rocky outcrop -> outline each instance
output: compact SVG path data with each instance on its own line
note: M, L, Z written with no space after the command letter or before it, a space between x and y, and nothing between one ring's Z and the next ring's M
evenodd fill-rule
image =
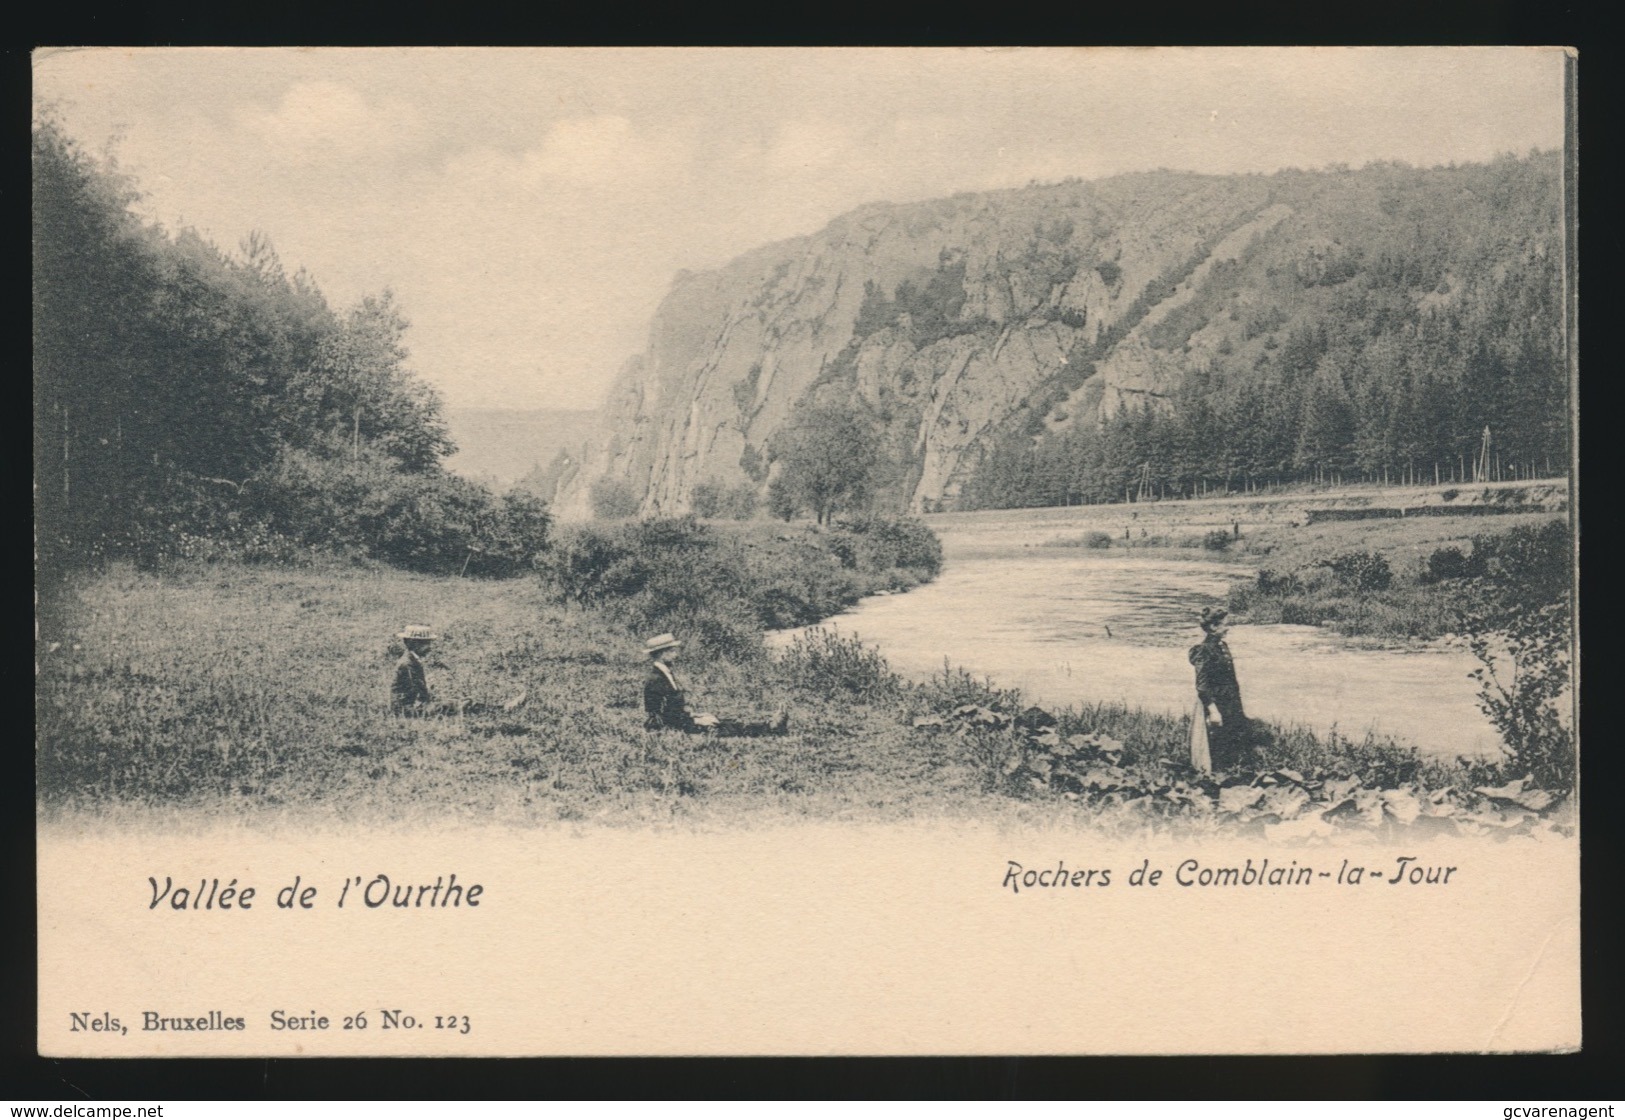
M1181 358L1157 351L1144 337L1218 267L1284 218L1261 177L1220 178L1163 172L955 197L911 205L870 205L844 216L816 234L764 247L714 271L679 274L653 321L646 350L621 370L578 472L562 488L554 505L567 519L589 516L593 482L607 478L637 497L645 514L686 512L697 483L765 487L771 476L774 434L812 401L865 409L892 465L881 500L892 507L917 511L949 504L997 438L1024 415L1036 426L1065 424L1171 390L1182 374Z

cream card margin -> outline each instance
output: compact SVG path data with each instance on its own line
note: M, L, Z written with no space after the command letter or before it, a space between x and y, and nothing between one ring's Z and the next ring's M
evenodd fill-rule
M891 828L827 824L706 832L550 828L533 832L315 833L273 838L235 830L185 837L106 831L87 836L46 829L40 841L40 1050L48 1056L738 1054L1038 1054L1307 1053L1568 1050L1580 1045L1578 844L1571 840L1447 841L1396 848L1353 843L1312 849L1231 842L1104 844L1083 832L1017 832L939 824ZM1448 885L1316 882L1306 887L1181 887L1173 880L1180 861L1342 869L1342 860L1390 873L1399 854L1457 868ZM485 889L478 909L432 910L333 906L346 876L429 883L449 873ZM260 888L252 912L151 910L148 877L237 879ZM1112 869L1110 886L1010 890L1002 884L1010 859L1032 869ZM144 1031L145 1011L168 1017L242 1016L243 1032ZM319 890L310 911L277 909L274 892L297 876ZM271 1031L270 1013L328 1016L329 1030ZM128 1034L71 1030L73 1011L128 1027ZM1128 884L1142 858L1166 874L1156 887ZM384 1029L383 1010L408 1013L427 1027ZM469 1033L433 1028L434 1015L470 1017ZM342 1017L365 1012L368 1029L344 1031Z
M1560 1050L1580 1045L1578 841L1456 841L1394 849L1352 844L1307 850L1234 842L1107 844L1083 832L1002 833L986 827L811 825L714 833L548 828L532 832L314 833L275 837L234 829L181 837L77 822L39 829L39 1049L48 1056L1103 1053L1292 1053ZM1450 886L1314 886L1303 889L1182 889L1170 881L1177 862L1307 861L1320 870L1350 862L1387 868L1399 854L1459 868ZM328 909L346 874L427 881L451 872L487 888L478 911ZM244 880L261 887L253 913L148 910L147 875ZM1112 887L1011 892L999 884L1010 859L1030 867L1113 868ZM146 1010L168 1017L243 1016L244 1032L143 1032ZM318 885L322 904L307 913L275 909L275 890L297 874ZM469 1015L471 1030L383 1029L386 1007L421 1019ZM327 1031L269 1031L272 1010L329 1016ZM1166 871L1161 888L1130 888L1125 876L1143 858ZM71 1030L70 1011L101 1022L118 1017L129 1034ZM344 1033L341 1020L364 1010L370 1028Z

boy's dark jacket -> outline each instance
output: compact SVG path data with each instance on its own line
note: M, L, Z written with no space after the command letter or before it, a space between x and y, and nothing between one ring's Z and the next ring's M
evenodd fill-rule
M643 693L646 717L645 726L650 729L668 728L688 732L699 730L685 702L684 693L658 664L652 663L645 681Z

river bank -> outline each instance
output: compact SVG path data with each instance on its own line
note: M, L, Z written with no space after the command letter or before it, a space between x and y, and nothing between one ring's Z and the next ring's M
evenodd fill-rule
M1481 710L1472 674L1481 665L1453 630L1461 601L1455 586L1427 581L1429 559L1443 550L1472 551L1473 536L1551 522L1555 514L1538 511L1557 500L1551 486L1523 484L1476 493L1496 505L1528 512L1308 523L1310 508L1362 509L1376 503L1440 506L1467 500L1446 488L1346 492L933 515L925 519L943 543L944 574L905 597L869 599L826 624L878 646L898 672L922 680L948 660L1050 707L1118 703L1168 715L1184 714L1193 700L1185 649L1202 638L1195 619L1201 608L1229 604L1237 624L1230 638L1250 713L1283 726L1300 725L1318 733L1399 741L1432 757L1494 759L1502 750L1500 735ZM1392 579L1382 588L1348 586L1329 566L1348 555L1378 556ZM1283 591L1274 598L1258 594L1261 583Z
M37 690L39 796L46 815L206 817L270 824L341 819L380 822L468 819L526 826L577 821L722 827L781 819L1070 821L1108 830L1260 828L1340 812L1350 828L1398 828L1414 809L1433 820L1468 812L1459 829L1525 828L1554 804L1511 787L1493 762L1430 757L1345 723L1317 731L1296 720L1260 721L1260 753L1249 771L1209 780L1187 766L1189 668L1181 663L1188 595L1220 595L1230 566L1164 563L1166 618L1143 605L1153 587L1144 565L1129 572L1123 612L1084 674L1102 688L1097 699L1022 694L1013 675L988 678L978 655L995 647L996 627L1034 620L987 612L954 590L972 565L956 560L934 582L858 605L923 609L932 633L967 640L967 657L903 673L867 645L822 628L769 648L738 638L753 612L786 609L780 592L811 588L804 550L849 540L811 541L763 526L725 541L658 524L628 531L660 537L678 555L649 568L646 552L563 548L550 562L589 579L567 594L553 571L515 580L472 580L334 563L295 569L193 562L143 572L122 564L73 576L41 606ZM651 626L684 630L688 617L719 617L731 625L695 635L680 667L693 707L736 717L788 709L789 734L747 740L646 731L642 714L643 640ZM512 710L445 719L407 720L387 714L388 683L399 648L392 635L409 621L430 624L441 636L427 667L435 695L489 701L525 696ZM1151 709L1112 683L1111 673L1164 682L1182 697L1174 711ZM887 531L869 544L872 578L887 587L892 544L910 540ZM1020 562L993 563L985 575L1006 586L1024 580ZM1131 673L1139 656L1170 657L1174 670ZM1035 561L1048 570L1079 557L1061 549ZM1237 793L1276 789L1287 782L1307 795ZM1507 788L1510 807L1477 790ZM711 569L733 573L726 579L687 579ZM1338 808L1364 789L1358 812Z
M479 581L344 567L285 570L220 564L149 573L122 567L78 578L41 622L37 706L39 792L43 817L159 822L170 829L227 820L259 828L304 827L331 821L413 827L451 819L527 827L578 822L633 826L733 827L772 821L954 819L1030 824L1059 821L1135 834L1149 826L1200 833L1282 821L1254 807L1221 810L1219 786L1206 791L1182 766L1186 721L1111 704L1033 718L1027 700L955 670L916 685L900 680L883 661L844 641L736 661L697 654L679 667L696 705L730 715L786 708L792 719L789 735L728 741L644 730L640 698L645 665L638 638L599 611L560 604L537 580ZM1496 778L1494 770L1454 768L1302 732L1272 737L1266 769L1294 768L1316 793L1361 788L1468 789ZM406 721L387 714L395 630L425 617L441 635L427 667L435 694L493 701L526 693L526 703L501 715ZM1036 788L1026 768L1053 748L1101 762L1090 781L1118 784L1078 796L1062 766ZM1518 808L1473 828L1523 827L1528 812Z

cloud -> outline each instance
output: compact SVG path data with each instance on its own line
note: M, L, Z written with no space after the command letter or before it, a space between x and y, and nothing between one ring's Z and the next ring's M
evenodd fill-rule
M335 156L370 157L410 147L421 125L418 114L403 102L371 102L352 87L333 81L300 81L288 87L274 110L248 110L239 114L239 126L252 140L263 144L285 158L299 163L331 159Z
M681 128L657 136L640 133L628 118L613 114L562 119L552 124L538 146L516 152L489 146L462 149L446 162L445 179L477 191L532 190L541 186L587 188L654 186L687 174L695 153Z
M851 148L854 138L851 130L825 118L806 118L785 123L766 152L765 162L769 173L778 176L824 168L834 164Z

